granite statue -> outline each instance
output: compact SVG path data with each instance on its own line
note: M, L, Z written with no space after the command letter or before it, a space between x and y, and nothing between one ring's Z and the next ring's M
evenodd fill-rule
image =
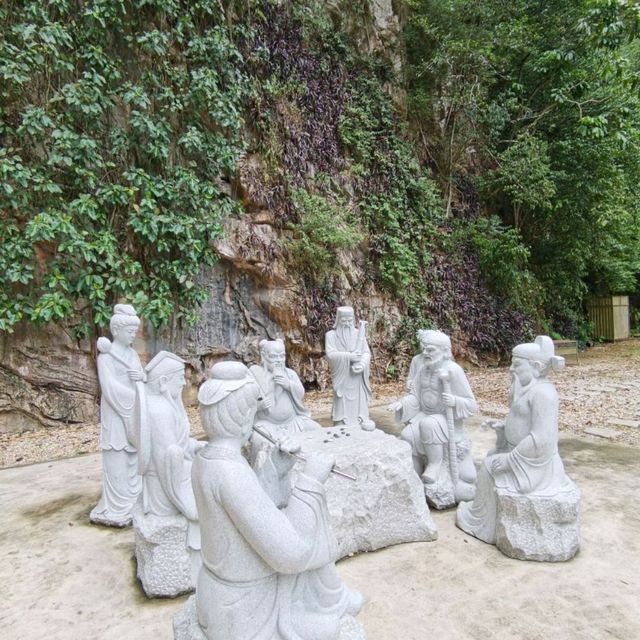
M340 640L365 638L364 633L353 617L361 607L361 596L347 588L338 577L334 563L337 545L329 524L324 485L334 463L329 456L311 455L291 488L289 473L295 461L291 454L299 452L288 436L281 438L257 476L242 455L242 448L250 436L261 391L248 369L239 362L220 362L212 368L210 378L203 383L198 393L202 422L210 442L197 454L193 467L193 485L201 524L203 565L200 571L195 594L174 618L174 637L178 640Z
M547 336L538 336L534 343L519 344L512 351L512 384L509 400L509 412L504 422L489 421L486 425L496 431L496 446L487 455L480 468L475 499L458 505L456 521L458 527L469 534L490 544L496 544L502 552L514 558L545 561L567 560L577 553L579 546L579 528L578 521L579 491L566 474L558 450L559 399L555 387L548 379L549 371L564 367L564 359L554 355L553 341Z
M371 353L366 339L366 322L361 321L357 330L355 326L355 318L353 308L348 306L338 307L333 329L327 332L325 338L325 350L331 371L333 392L332 418L335 425L358 426L365 430L375 430L375 424L369 417L369 406L372 396L369 380Z
M463 420L478 410L475 399L463 369L453 361L450 340L446 334L435 330L422 330L416 333L421 346L421 352L412 358L407 383L408 394L388 407L395 415L397 420L405 424L400 437L411 445L415 470L422 478L426 496L430 504L439 509L452 507L461 500L469 500L474 496L476 473L470 451L470 444L464 431Z
M104 336L97 340L98 355L97 368L101 391L100 416L100 448L102 452L103 473L101 498L90 514L91 522L118 527L130 526L132 519L133 509L141 489L141 479L138 473L137 450L133 440L132 423L136 395L135 382L144 380L145 375L138 355L132 347L140 322L133 307L125 304L116 304L109 324L113 342Z
M323 428L318 423L311 419L310 412L304 405L303 401L305 390L296 372L285 366L286 353L284 342L280 339L275 340L264 340L260 341L261 365L251 365L250 370L263 394L263 402L259 405L255 418L255 425L275 437L287 433L291 433Z
M135 510L133 522L136 535L136 556L138 563L138 574L146 594L152 597L172 597L193 590L200 566L200 535L197 510L191 480L192 461L197 450L205 444L189 437L189 422L182 400L182 391L185 385L185 362L174 354L162 350L145 366L146 382L136 383L138 393L134 424L138 449L138 462L143 484L140 508Z

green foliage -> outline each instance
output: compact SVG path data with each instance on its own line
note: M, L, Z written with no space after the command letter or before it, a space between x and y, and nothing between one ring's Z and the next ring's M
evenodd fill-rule
M308 282L319 283L328 281L338 270L337 251L355 249L364 238L357 230L353 215L348 209L345 202L338 198L332 198L319 194L313 194L301 189L293 191L293 204L300 222L292 225L293 237L284 240L283 245L288 253L294 270L302 275Z
M196 278L201 266L215 261L209 242L220 234L220 221L238 207L227 195L223 180L232 174L243 147L241 135L243 104L249 92L241 54L233 43L225 17L217 3L170 0L97 0L41 2L22 0L0 16L4 36L0 44L0 226L3 241L0 250L0 268L6 275L0 286L0 330L10 331L22 318L36 323L69 320L79 336L109 319L111 303L124 297L157 326L174 314L193 320L195 306L203 300L204 292Z
M518 231L505 225L495 216L478 219L469 224L459 224L454 235L458 242L469 241L477 252L480 268L483 276L492 291L503 300L530 317L537 317L542 300L542 290L534 275L529 268L530 250L524 245Z
M382 84L374 74L378 69L362 69L351 86L338 126L341 141L349 155L351 173L357 181L360 212L369 231L372 265L378 274L380 284L400 296L412 295L418 298L422 290L420 283L422 271L428 266L430 258L428 247L438 222L443 217L441 200L428 174L418 164L409 143L399 126L399 120L389 96L383 91Z
M504 223L515 227L530 252L529 267L544 292L544 315L564 334L581 325L583 296L589 290L631 291L637 287L639 243L637 185L639 181L640 122L638 30L640 15L637 3L615 0L579 0L575 2L524 0L471 3L460 0L408 0L410 15L405 33L408 53L407 82L413 123L448 200L455 204L466 197L456 189L455 175L466 174L482 192L481 211L498 214Z

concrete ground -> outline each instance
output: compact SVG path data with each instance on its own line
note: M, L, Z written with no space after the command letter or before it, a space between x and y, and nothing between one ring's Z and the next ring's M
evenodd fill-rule
M640 450L606 442L591 442L571 436L561 439L561 452L568 472L582 491L582 550L568 563L542 564L508 559L495 548L467 536L454 526L454 511L432 513L440 535L436 542L405 544L347 559L337 565L345 581L365 594L365 605L359 617L370 640L459 640L634 639L640 637ZM96 454L0 471L0 637L7 640L172 640L171 617L185 600L147 600L135 578L132 529L120 530L89 525L88 515L100 495L101 458ZM469 429L477 462L492 444L492 434L479 430L477 418ZM387 415L378 410L373 416L387 430L393 430Z

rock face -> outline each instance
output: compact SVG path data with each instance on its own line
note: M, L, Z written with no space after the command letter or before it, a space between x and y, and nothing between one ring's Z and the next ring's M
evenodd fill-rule
M187 546L188 520L182 516L167 516L161 517L142 514L138 507L134 513L133 522L135 533L135 552L137 563L137 574L147 597L174 597L194 590L198 567L196 567Z
M208 640L197 621L196 600L196 596L191 596L184 605L175 615L173 619L174 640ZM357 620L351 616L346 615L340 620L340 632L337 640L366 640L366 635L363 628Z
M423 486L413 467L410 444L378 430L369 433L358 428L330 427L317 431L297 434L304 453L319 451L335 456L336 468L356 477L353 481L332 473L326 483L327 502L334 532L338 541L339 557L365 551L371 551L399 543L436 540L437 532L424 497Z
M553 497L525 495L499 490L497 494L498 502L498 510L496 528L496 546L506 555L515 559L554 562L570 560L578 552L580 543L580 532L578 515L580 500L580 492L574 484L570 490L560 493Z
M364 277L362 253L357 249L340 253L335 281L328 290L306 292L300 274L288 271L282 256L282 241L291 232L276 227L269 202L253 191L242 167L246 164L251 171L252 155L241 161L232 192L241 199L246 214L224 220L224 234L213 245L221 260L216 266L203 268L199 278L209 294L199 313L196 327L185 327L176 320L153 335L146 325L147 339L138 351L144 364L162 348L177 354L188 362L188 385L184 396L186 404L192 401L207 369L218 360L233 358L250 365L259 362L258 343L261 338L283 338L289 355L289 366L297 372L304 384L324 388L330 384L328 367L322 356L322 336L331 326L338 304L351 304L361 318L369 322L369 344L373 354L371 378L383 378L387 369L402 369L405 358L397 335L405 317L398 303L372 285L364 292L361 286ZM64 327L18 328L15 334L4 337L4 345L0 344L0 432L15 432L98 421L98 388L93 349L96 336L79 344L71 338ZM356 11L344 0L330 0L326 9L339 21L351 25L364 51L383 54L395 49L388 44L400 34L400 20L392 0L372 0ZM367 23L362 23L361 8ZM391 61L397 66L400 58Z

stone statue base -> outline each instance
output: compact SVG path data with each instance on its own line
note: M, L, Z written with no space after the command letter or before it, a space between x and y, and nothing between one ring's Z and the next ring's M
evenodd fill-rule
M328 508L339 548L339 558L359 552L370 551L405 542L437 540L437 531L424 498L423 486L414 469L410 444L379 430L365 431L358 427L336 426L315 431L295 434L294 439L301 444L303 454L319 451L333 455L336 460L335 468L357 477L355 481L331 473L325 485Z
M183 515L167 516L144 515L139 505L134 510L133 523L135 534L135 554L137 562L137 575L148 598L158 597L171 598L194 591L201 560L199 552L189 549L187 543L189 522Z
M207 640L207 637L198 623L196 607L196 596L191 596L182 608L174 615L173 620L174 640ZM366 640L366 635L363 628L357 620L351 616L345 615L340 621L340 631L336 640Z
M496 545L501 552L514 559L553 562L566 561L575 556L579 549L580 541L579 514L580 492L572 482L568 489L554 496L523 495L503 490L497 490Z
M473 500L475 493L475 484L459 480L455 489L451 477L449 462L449 449L448 445L443 445L443 460L438 471L435 483L430 483L424 482L424 491L426 499L430 506L438 510L448 509L455 506L461 501L468 501ZM470 446L468 439L458 443L458 465L460 465L465 457L469 456Z
M91 512L89 518L91 523L106 526L117 528L126 528L132 526L132 516L129 515L121 519L111 517L104 513L100 513L96 511L97 507L95 507Z

